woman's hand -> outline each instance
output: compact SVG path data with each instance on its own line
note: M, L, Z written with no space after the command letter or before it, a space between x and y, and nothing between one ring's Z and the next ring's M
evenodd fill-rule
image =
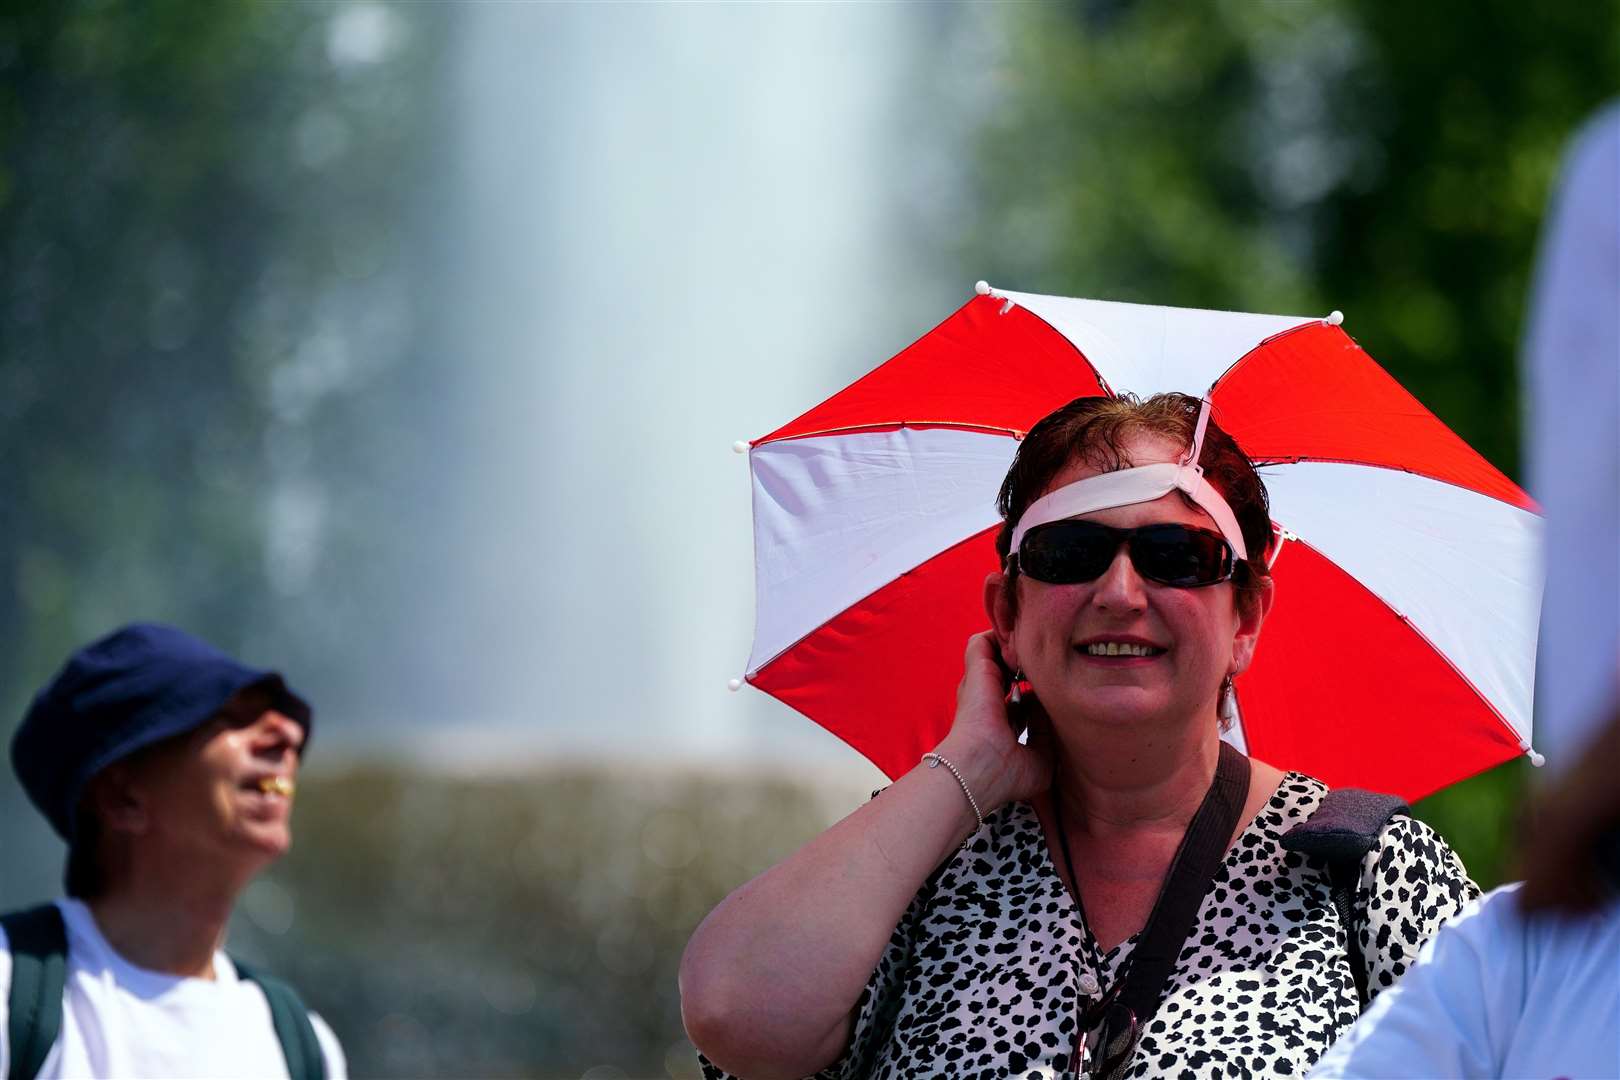
M954 778L920 763L877 796L784 861L733 892L702 922L689 943L680 967L683 1018L692 1041L715 1063L730 1073L752 1077L803 1077L825 1068L847 1050L853 1030L853 1010L908 904L942 861L951 857L978 826ZM1049 781L1049 723L1033 700L1019 709L1032 728L1028 747L1019 744L1007 714L1005 675L990 633L970 638L954 724L937 751L957 768L985 813L1043 790Z
M908 904L942 860L950 858L979 825L952 776L920 763L877 796L784 861L733 892L702 922L689 943L680 967L683 1018L692 1041L715 1063L730 1073L754 1077L802 1077L824 1069L847 1050L853 1030L853 1010ZM1045 789L1050 780L1050 729L1046 715L1032 699L1018 709L1030 727L1029 746L1019 745L1005 705L1006 677L991 633L970 638L953 727L936 750L959 770L984 814Z
M1051 777L1051 735L1049 718L1036 700L1029 696L1017 706L1007 705L1006 667L1002 664L993 633L988 631L970 636L965 655L965 672L957 691L957 709L951 730L936 751L960 770L986 816L1009 802L1028 799L1049 787ZM1008 708L1027 724L1029 735L1026 745L1021 745Z
M682 1015L693 1043L728 1073L765 1079L804 1077L824 1069L849 1049L855 1006L905 910L929 876L979 825L949 772L920 763L877 796L784 861L733 892L698 926L681 961ZM990 634L970 638L955 722L937 751L958 769L985 813L1042 789L1050 775L1042 749L1048 742L1044 712L1031 711L1031 746L1019 746L1004 704L1004 675Z

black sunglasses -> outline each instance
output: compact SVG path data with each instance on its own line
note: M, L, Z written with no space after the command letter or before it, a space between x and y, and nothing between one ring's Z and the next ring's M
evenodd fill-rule
M1009 572L1051 584L1075 584L1093 581L1105 573L1112 563L1121 544L1127 545L1132 564L1144 579L1179 589L1206 586L1230 579L1235 571L1231 545L1218 533L1188 525L1169 523L1147 525L1133 529L1118 529L1087 521L1070 519L1035 526L1023 536L1019 551L1009 557Z
M1110 1078L1121 1072L1133 1055L1140 1036L1140 1028L1135 1013L1119 1000L1125 982L1122 978L1096 1002L1082 1011L1076 1033L1076 1046L1071 1058L1072 1074L1078 1077Z

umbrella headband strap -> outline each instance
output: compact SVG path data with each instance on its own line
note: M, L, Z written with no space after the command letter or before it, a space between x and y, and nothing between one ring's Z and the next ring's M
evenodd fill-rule
M1172 491L1180 490L1211 517L1239 560L1246 560L1248 556L1241 530L1231 509L1219 492L1205 478L1199 465L1163 462L1104 473L1077 481L1051 492L1032 503L1019 520L1011 538L1010 553L1018 553L1024 535L1036 526L1101 510L1153 501Z

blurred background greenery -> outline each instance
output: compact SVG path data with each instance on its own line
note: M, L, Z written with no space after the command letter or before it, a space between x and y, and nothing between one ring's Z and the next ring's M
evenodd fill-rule
M1253 311L1345 311L1347 330L1455 431L1517 477L1520 420L1515 364L1537 229L1562 146L1579 121L1620 88L1620 8L1449 1L1127 2L799 8L60 0L0 5L0 706L14 719L72 645L134 617L175 621L261 662L284 667L321 707L295 853L245 896L233 944L294 979L344 1038L356 1075L691 1076L673 969L690 928L724 893L851 808L876 777L786 712L752 713L679 754L685 719L657 729L659 671L702 668L689 651L713 636L658 610L660 579L677 574L637 547L616 548L576 488L530 490L488 430L503 424L548 458L573 454L564 437L573 389L539 382L535 401L485 370L479 345L499 307L538 304L552 291L500 283L464 222L494 204L487 142L470 141L498 64L479 51L507 38L501 86L539 84L560 101L576 83L598 87L531 123L618 132L628 116L669 141L562 142L520 188L553 224L528 246L538 278L602 323L651 324L655 347L613 345L612 329L568 355L519 343L528 366L594 371L593 393L617 399L584 483L650 469L615 453L655 411L682 413L707 445L767 429L901 347L964 298L979 276L1018 290ZM1426 800L1418 810L1455 844L1483 886L1508 874L1507 846L1528 770L1511 764ZM0 779L0 904L15 905L53 892L61 852L10 779ZM676 466L652 478L736 535L730 563L694 563L697 577L736 579L717 616L746 630L746 499L734 473L716 496ZM599 666L563 652L573 639L638 633L596 592L592 549L632 575L645 564L641 637ZM601 262L573 265L560 194L607 179L671 202L633 200L568 224ZM515 667L513 727L485 727L479 661ZM786 194L752 219L693 161ZM765 72L782 66L800 85L765 117L743 115ZM684 394L721 383L786 387L704 412ZM504 563L542 532L563 544L536 557L583 594ZM507 503L534 503L511 547L485 547ZM789 292L800 306L753 329L737 311ZM568 732L567 755L521 744L518 731ZM890 155L859 160L839 149L858 122L860 146ZM671 311L635 307L636 291L674 295ZM488 502L468 501L474 475L497 474ZM657 691L627 706L611 695L643 680ZM459 730L484 732L485 754L469 761ZM732 321L724 344L702 339L704 325ZM809 263L810 239L848 234ZM669 522L644 522L649 553ZM672 609L695 607L686 593L661 598Z

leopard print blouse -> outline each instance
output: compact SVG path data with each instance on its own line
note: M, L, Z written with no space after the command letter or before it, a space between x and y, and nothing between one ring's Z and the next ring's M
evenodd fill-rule
M1103 953L1060 879L1031 805L1014 802L996 813L920 890L900 922L857 1004L852 1041L844 1057L818 1075L818 1080L893 1080L926 1077L1062 1077L1070 1070L1079 1012L1117 980L1136 942L1135 935ZM1326 864L1281 849L1281 835L1316 809L1327 787L1309 776L1291 772L1227 854L1204 901L1167 986L1160 1008L1143 1030L1128 1076L1193 1078L1302 1075L1357 1018L1359 1007L1342 925L1331 899ZM1441 923L1479 893L1457 857L1429 826L1405 816L1392 820L1364 861L1356 904L1370 996L1394 983ZM720 1080L727 1075L704 1060L705 1077Z

